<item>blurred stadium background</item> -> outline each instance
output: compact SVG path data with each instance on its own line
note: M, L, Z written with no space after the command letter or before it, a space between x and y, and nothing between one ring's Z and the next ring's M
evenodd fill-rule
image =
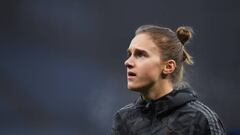
M138 95L127 90L125 68L122 64L126 57L126 51L136 28L143 24L156 24L174 29L179 26L186 25L192 26L195 32L193 39L187 48L194 57L195 65L187 68L188 72L187 78L192 87L196 90L202 101L219 114L223 121L229 135L240 135L240 129L240 104L240 87L239 83L240 69L239 42L240 20L239 16L240 8L240 2L233 0L200 0L196 1L186 0L181 1L167 0L150 1L140 0L16 0L0 0L0 7L0 124L0 135L105 135L110 133L112 118L117 110L135 99Z

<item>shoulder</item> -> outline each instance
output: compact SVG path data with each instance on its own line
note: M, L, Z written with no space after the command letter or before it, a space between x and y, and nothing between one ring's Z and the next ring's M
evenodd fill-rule
M127 117L125 116L127 115L133 111L134 111L136 107L135 103L131 103L129 104L128 104L119 109L116 113L116 115L123 117Z
M133 102L133 103L128 104L124 106L117 111L114 116L114 119L117 119L119 121L130 121L128 120L133 119L139 116L141 113L139 110L138 106L137 108L137 103Z
M201 102L197 100L195 100L187 103L176 110L174 112L171 116L168 122L169 124L169 128L175 131L175 130L178 131L178 127L181 127L182 131L190 132L190 130L193 134L198 135L225 135L225 131L222 122L216 113L207 106Z
M195 114L195 116L194 120L196 125L203 127L208 127L212 135L213 134L221 135L225 133L224 129L223 124L218 115L211 109L207 106L201 102L197 100L196 101L190 102L186 105L193 110L194 110Z
M131 103L129 104L128 104L118 110L118 112L122 112L127 111L134 109L135 105L135 103Z
M188 105L190 108L194 110L198 113L202 114L202 116L206 118L208 120L209 124L217 122L217 121L219 118L217 114L211 109L207 106L201 102L197 100L196 101L190 102Z
M120 109L115 113L113 121L111 134L126 134L128 133L128 129L126 123L126 121L130 115L131 114L133 114L129 112L132 112L134 110L135 106L135 104L133 103L129 103L131 104L126 105Z

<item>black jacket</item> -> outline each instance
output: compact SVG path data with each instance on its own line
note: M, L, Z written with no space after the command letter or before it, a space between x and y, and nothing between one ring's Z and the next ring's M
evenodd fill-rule
M136 102L128 105L119 110L115 115L112 128L111 135L225 135L222 122L219 119L216 113L214 112L205 105L199 101L198 101L196 96L192 90L186 89L181 90L174 90L170 93L154 101L152 100L145 100L139 97Z

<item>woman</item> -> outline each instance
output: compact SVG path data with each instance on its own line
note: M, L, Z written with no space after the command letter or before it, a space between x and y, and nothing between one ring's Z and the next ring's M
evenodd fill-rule
M152 25L145 25L140 27L136 31L135 36L132 40L128 50L128 58L124 63L127 68L128 89L137 92L141 95L135 102L128 105L119 110L115 115L111 134L114 135L221 135L225 134L223 126L216 113L211 110L199 101L193 91L183 83L184 64L193 64L192 57L187 52L185 48L185 44L192 36L192 30L188 27L179 27L175 33L171 29Z

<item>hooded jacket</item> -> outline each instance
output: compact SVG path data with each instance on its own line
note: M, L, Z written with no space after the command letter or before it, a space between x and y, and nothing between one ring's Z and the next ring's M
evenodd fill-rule
M192 90L188 89L183 89L181 90L174 90L168 94L156 100L146 100L140 97L135 102L125 106L116 113L113 122L111 133L111 135L225 135L223 125L217 114L210 109L204 104L197 100L197 97Z

